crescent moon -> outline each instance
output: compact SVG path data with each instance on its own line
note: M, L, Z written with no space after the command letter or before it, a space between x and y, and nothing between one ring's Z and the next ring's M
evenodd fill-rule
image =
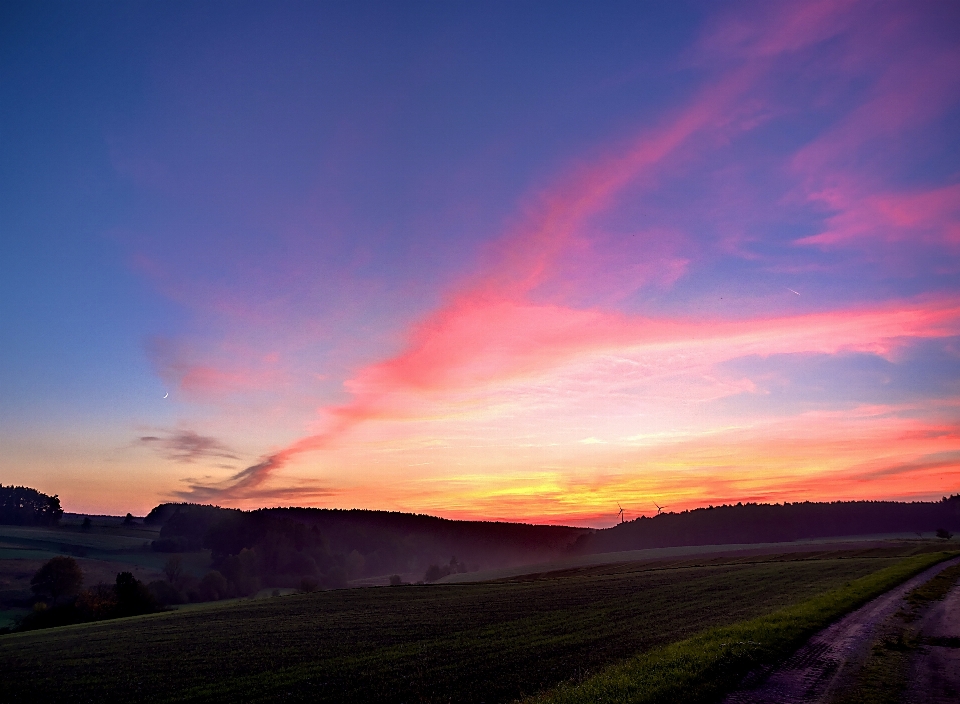
M168 392L166 393L165 394L163 398L166 399L168 397L169 393Z

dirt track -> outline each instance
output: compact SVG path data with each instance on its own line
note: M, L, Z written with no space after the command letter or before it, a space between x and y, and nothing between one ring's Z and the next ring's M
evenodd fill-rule
M851 613L814 636L788 660L758 683L746 686L731 694L724 700L725 704L801 704L828 701L847 664L861 661L870 649L877 626L899 609L906 594L944 569L960 562L960 558L954 558L929 569ZM960 590L954 589L950 596L928 615L931 632L937 628L960 636ZM925 663L921 658L917 664L919 677L927 677L927 685L917 679L911 697L921 697L907 701L931 701L923 688L932 686L944 663L931 659ZM954 667L960 668L960 652L954 649L948 653L940 653L938 657L949 658Z
M935 603L920 621L920 632L923 645L914 657L907 691L903 700L909 704L953 704L960 701L960 584L957 584L943 600Z

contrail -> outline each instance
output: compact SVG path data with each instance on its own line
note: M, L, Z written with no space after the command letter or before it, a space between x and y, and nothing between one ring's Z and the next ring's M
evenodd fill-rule
M800 294L800 293L788 287L784 287L789 291L799 296Z

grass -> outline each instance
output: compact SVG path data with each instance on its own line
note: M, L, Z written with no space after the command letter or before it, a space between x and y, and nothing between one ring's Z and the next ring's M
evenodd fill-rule
M142 550L145 543L157 538L158 532L142 528L96 527L87 532L71 526L35 527L0 525L0 542L9 545L16 545L28 548L57 550L61 546L69 546L99 551Z
M906 598L907 603L915 610L924 608L933 602L942 600L953 587L960 578L960 564L946 569L909 593Z
M745 642L777 635L772 642L782 649L795 642L800 632L942 556L917 553L930 548L916 547L731 559L681 560L601 566L536 579L461 585L355 589L210 605L177 612L0 637L0 688L6 701L40 701L45 691L60 701L115 700L163 701L336 701L506 702L574 680L595 681L590 675L639 652L663 675L665 656L709 652L681 672L707 674L731 661L738 667L757 658L754 647ZM809 600L824 592L838 589L849 597L841 603L835 595L811 610ZM774 616L763 628L732 626L776 613L794 616ZM695 650L676 650L678 641L695 644ZM564 697L578 688L566 686L556 692Z
M65 525L46 527L0 525L0 628L12 626L29 611L33 598L29 580L44 562L58 555L68 555L76 559L84 573L84 584L89 587L101 582L113 584L118 572L131 570L137 578L148 581L160 578L163 564L171 556L151 550L150 541L158 535L157 529L140 525L128 526L118 525L94 525L90 530L82 530L79 525ZM209 550L201 553L190 553L183 556L184 570L199 578L209 569Z
M914 556L802 602L745 622L710 629L694 637L643 653L623 663L615 665L580 683L565 684L543 695L529 699L530 704L635 703L712 701L734 688L750 671L782 661L813 634L838 618L928 567L956 553L940 553Z

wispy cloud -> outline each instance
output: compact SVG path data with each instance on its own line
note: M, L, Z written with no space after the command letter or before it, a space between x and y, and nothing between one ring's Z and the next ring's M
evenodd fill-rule
M213 437L201 435L191 430L179 430L159 435L149 435L140 437L137 442L142 445L150 448L167 459L183 463L191 463L211 458L218 458L240 460L239 456L225 444Z
M601 414L616 407L600 393L629 382L669 406L758 392L753 378L724 378L717 366L749 356L866 354L889 358L911 342L960 336L960 301L953 293L897 295L867 304L822 299L808 286L799 299L775 285L791 301L772 306L690 309L685 313L637 313L638 306L617 308L590 297L599 289L624 297L650 282L672 286L718 249L742 262L763 256L695 237L679 227L650 222L639 205L639 232L651 243L608 277L604 267L628 250L594 257L597 223L628 196L645 207L677 173L694 169L744 134L761 130L772 117L799 109L781 95L777 71L829 71L836 75L801 100L826 110L830 90L855 96L843 113L805 142L779 152L777 165L762 163L762 172L783 180L784 199L775 206L816 210L802 236L792 223L775 225L790 253L858 248L872 258L884 244L897 243L955 253L960 241L960 187L949 182L897 186L876 146L939 119L958 99L960 60L956 48L921 47L909 30L909 12L896 8L875 23L871 3L829 1L759 6L757 12L727 13L696 46L690 64L709 67L703 86L629 139L619 140L594 159L577 164L521 202L515 222L485 248L477 271L452 283L439 303L398 333L398 350L357 366L344 383L347 401L319 405L315 430L220 482L191 482L179 495L204 500L325 497L335 493L329 486L281 483L276 473L305 453L334 449L367 424L443 419L479 407L519 407L537 392L567 397L565 408ZM475 499L478 512L535 494L553 496L558 511L571 510L570 497L653 491L678 506L699 497L807 495L816 486L843 493L865 480L900 492L917 473L953 467L923 458L933 442L929 437L894 457L871 454L886 421L870 418L866 440L838 437L829 423L803 418L809 451L793 445L786 430L734 444L740 430L701 426L621 434L676 455L656 458L661 479L646 475L635 483L606 475L587 489L542 476ZM189 355L158 347L158 366L185 392L214 394L277 384L281 374L274 364L257 359L247 366L196 362ZM623 452L622 445L590 435L577 443L583 452ZM695 479L684 493L670 488L670 468L684 465ZM875 36L914 47L911 52L894 56ZM763 190L737 195L745 208L763 200ZM677 210L704 208L692 190ZM828 268L819 260L795 265L796 271ZM608 358L617 358L632 371L612 368ZM733 233L728 242L748 242L748 235ZM607 431L586 426L576 437ZM902 432L909 424L899 419L891 428ZM760 477L755 467L774 468Z

